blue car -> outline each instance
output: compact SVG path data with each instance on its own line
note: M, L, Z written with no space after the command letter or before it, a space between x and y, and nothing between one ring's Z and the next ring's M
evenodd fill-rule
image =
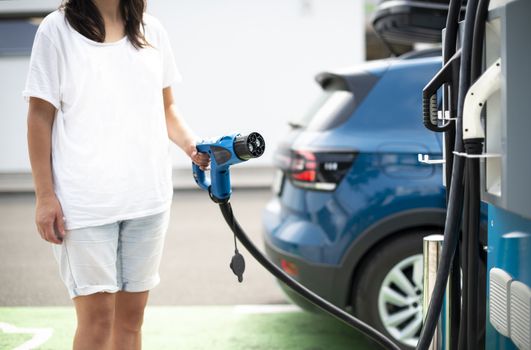
M428 155L432 158L441 158L442 140L438 135L425 129L421 120L421 90L441 66L441 58L433 51L413 53L396 59L376 61L353 68L318 74L316 79L322 90L322 95L304 118L291 124L292 128L275 154L275 164L279 171L274 187L275 195L266 206L263 216L265 248L268 256L287 273L329 301L348 310L396 340L406 349L416 345L422 322L422 236L442 233L445 215L445 190L442 184L442 166L418 163L418 154ZM282 285L286 293L294 302L307 309L313 308Z

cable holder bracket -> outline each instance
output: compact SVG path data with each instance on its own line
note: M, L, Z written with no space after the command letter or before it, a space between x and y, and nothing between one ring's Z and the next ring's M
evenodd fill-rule
M463 152L459 152L455 151L452 153L456 156L467 158L500 158L501 156L501 154L490 153L478 154L470 154Z
M443 121L454 121L458 119L454 117L452 117L450 116L450 112L448 111L444 111L444 116L442 111L438 111L438 115L437 119Z
M429 155L427 154L420 154L419 152L418 157L418 162L425 164L433 165L436 164L443 164L447 161L444 159L430 159Z

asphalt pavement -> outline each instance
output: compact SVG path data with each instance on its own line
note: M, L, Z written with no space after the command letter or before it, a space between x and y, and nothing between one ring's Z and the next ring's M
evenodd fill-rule
M160 270L162 282L151 293L143 328L143 348L149 350L202 350L206 349L229 350L322 350L375 349L379 348L358 333L328 315L307 313L287 302L274 279L240 247L247 264L243 283L238 283L228 266L234 250L232 233L226 225L216 204L210 201L207 194L198 190L179 190L174 193L170 225ZM50 244L40 238L34 226L34 196L31 192L0 194L0 349L70 350L75 328L75 311L60 278ZM262 247L261 212L272 195L268 189L235 189L231 201L236 217L253 241Z
M174 193L170 224L160 270L161 282L151 293L150 305L180 306L187 305L283 304L287 302L274 279L241 247L247 263L243 284L238 283L228 266L234 250L232 234L226 225L216 204L210 201L207 194L198 190L181 190ZM58 268L49 243L42 240L35 229L34 218L34 195L30 193L0 194L0 306L69 306L71 302L59 276ZM263 247L261 217L263 208L272 195L268 189L235 189L231 202L239 222L259 247Z

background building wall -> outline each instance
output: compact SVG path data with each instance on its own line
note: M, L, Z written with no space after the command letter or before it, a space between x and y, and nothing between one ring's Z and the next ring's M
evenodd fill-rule
M320 92L312 77L322 70L361 63L365 57L363 1L350 0L148 0L148 11L159 19L169 33L177 64L184 79L174 86L174 94L181 113L199 136L207 138L236 131L242 132L257 131L263 134L268 144L268 152L252 165L271 165L273 150L286 129L288 119L299 117ZM27 106L21 96L30 57L0 57L0 173L30 172L26 141L26 118ZM175 168L188 168L189 162L184 155L176 151L173 160ZM43 2L33 1L37 5Z

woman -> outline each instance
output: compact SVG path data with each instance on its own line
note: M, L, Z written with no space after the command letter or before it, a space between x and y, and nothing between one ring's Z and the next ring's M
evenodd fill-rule
M173 192L169 148L170 140L184 150L193 161L204 169L209 165L208 156L196 153L195 136L176 112L171 87L179 78L167 35L158 21L145 13L145 0L67 0L60 9L47 16L40 25L34 43L27 82L23 95L29 100L28 123L28 145L36 193L36 224L41 237L51 243L60 268L61 276L75 305L78 322L73 349L141 349L141 327L149 290L159 283L158 270Z

